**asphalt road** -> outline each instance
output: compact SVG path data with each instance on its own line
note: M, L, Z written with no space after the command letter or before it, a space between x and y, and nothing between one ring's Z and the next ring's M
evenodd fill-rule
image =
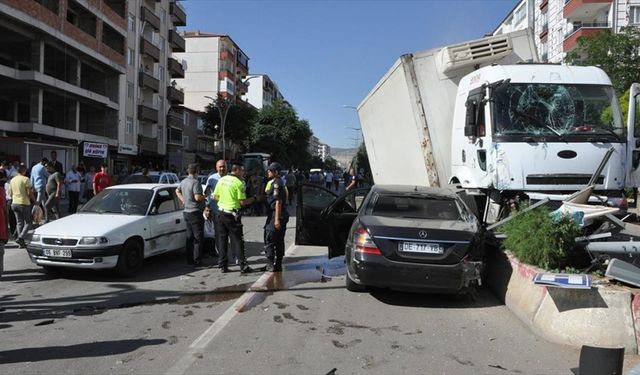
M5 272L0 281L0 373L11 374L326 374L335 369L334 374L571 374L578 364L579 349L549 343L536 336L487 290L483 289L475 300L457 296L425 295L378 290L363 294L347 292L344 286L344 266L340 258L328 260L324 248L293 246L295 218L288 225L287 241L288 253L283 274L254 274L242 276L237 272L223 274L214 268L195 270L185 265L183 254L169 254L149 259L140 275L131 279L119 278L108 272L71 271L59 273L47 273L31 263L23 249L8 249L5 258ZM244 217L245 235L250 262L257 267L262 266L262 226L264 217Z

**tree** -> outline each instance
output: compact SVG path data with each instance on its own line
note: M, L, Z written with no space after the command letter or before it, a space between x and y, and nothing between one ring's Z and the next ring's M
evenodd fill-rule
M640 57L639 53L640 39L640 30L636 27L622 27L620 33L615 34L609 31L604 31L592 36L578 38L578 46L571 52L567 55L566 60L569 64L580 65L589 65L598 66L606 72L609 76L617 93L622 94L630 87L632 83L640 81Z
M324 162L323 165L322 169L325 170L329 170L334 171L338 169L338 165L337 161L333 158L331 157L327 157Z
M366 176L371 176L371 169L366 149L366 146L364 142L362 142L359 147L357 152L353 159L352 164L353 167L357 167L357 172L363 169L363 174L366 178ZM367 182L372 183L372 180Z
M235 105L227 99L219 92L215 101L207 105L203 117L205 134L213 137L220 138L222 134L220 114L219 108L222 108L223 114L225 108L229 107L225 124L225 142L228 148L229 141L242 146L246 149L249 146L250 132L258 112L254 107L243 103Z
M309 139L312 134L308 121L299 119L295 110L280 100L275 100L272 105L264 107L258 112L250 132L251 134L248 144L250 152L263 152L271 154L273 160L277 161L286 166L301 165L312 158L308 151Z

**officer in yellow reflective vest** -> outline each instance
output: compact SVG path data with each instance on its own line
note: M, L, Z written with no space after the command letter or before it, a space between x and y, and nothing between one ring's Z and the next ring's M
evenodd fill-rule
M267 219L264 228L264 235L266 256L267 260L266 271L271 272L282 272L282 262L285 250L284 238L289 215L285 207L286 195L286 187L279 176L279 172L282 168L280 164L274 162L269 165L267 169L268 179L265 190L267 205Z

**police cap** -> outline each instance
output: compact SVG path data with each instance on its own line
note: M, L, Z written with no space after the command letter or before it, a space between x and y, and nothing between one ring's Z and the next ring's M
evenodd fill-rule
M282 168L282 167L279 163L275 162L273 162L268 166L267 170L273 171L277 171L279 172Z

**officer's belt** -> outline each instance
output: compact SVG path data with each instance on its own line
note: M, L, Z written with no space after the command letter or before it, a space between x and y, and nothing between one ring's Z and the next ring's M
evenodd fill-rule
M218 208L218 211L225 213L234 214L238 214L239 212L239 210L227 210L222 208Z

